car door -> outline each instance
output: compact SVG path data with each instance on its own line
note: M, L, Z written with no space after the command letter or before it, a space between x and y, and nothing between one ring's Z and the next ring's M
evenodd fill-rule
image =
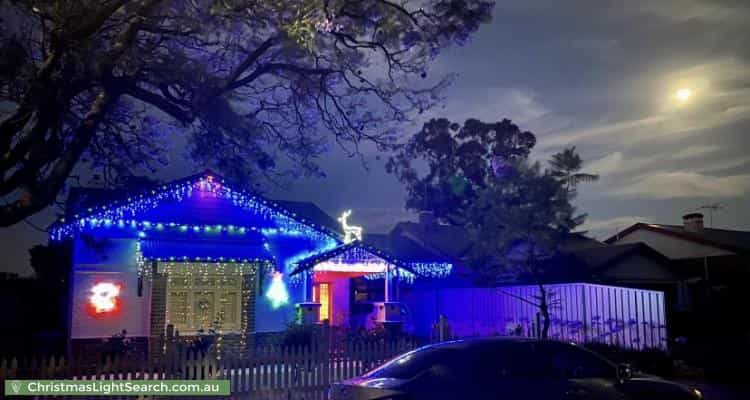
M438 400L471 399L481 400L485 399L492 400L492 397L486 397L487 392L485 384L482 380L482 374L476 363L476 353L473 348L467 347L462 348L441 350L435 352L435 357L431 358L419 376L407 385L406 390L412 399Z
M499 400L516 399L555 399L556 394L560 392L559 382L551 379L542 367L542 362L531 341L506 340L486 343L478 354L477 361L473 371L478 376L477 380L482 383L482 398Z
M551 381L555 381L559 397L553 397L567 400L623 400L628 398L618 387L616 366L594 353L576 345L563 342L545 341L536 343L536 349L546 369L546 373Z

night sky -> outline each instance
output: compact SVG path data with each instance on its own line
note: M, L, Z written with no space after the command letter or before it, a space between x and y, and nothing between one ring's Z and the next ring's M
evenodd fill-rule
M488 121L509 118L538 136L534 157L542 160L565 146L575 145L587 163L587 171L601 174L601 181L583 186L577 206L590 216L585 228L601 240L636 221L678 224L682 214L707 204L720 203L724 209L714 214L713 227L750 230L750 37L750 3L746 0L706 1L690 0L626 1L566 1L564 6L551 9L549 0L497 5L493 23L483 27L468 45L444 52L436 61L431 74L458 73L455 84L446 91L445 107L430 111L424 118L443 116L459 121L472 117ZM397 221L413 217L403 209L404 190L394 178L386 174L374 151L366 154L369 170L365 170L359 160L334 151L321 161L328 178L294 182L287 190L270 189L270 197L312 201L334 216L347 207L355 210L349 222L365 226L365 232L385 232ZM0 231L1 270L29 274L27 248L46 241L46 235L23 223ZM198 172L179 161L159 174L162 179L176 178ZM30 219L33 224L45 227L55 213L48 211ZM681 89L690 89L691 97L680 102L674 94ZM404 127L404 135L416 132L422 121Z

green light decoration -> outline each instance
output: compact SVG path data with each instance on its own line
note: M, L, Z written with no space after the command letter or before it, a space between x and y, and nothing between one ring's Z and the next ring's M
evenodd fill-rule
M288 304L289 300L289 294L287 290L286 286L283 280L283 273L276 271L272 275L272 279L268 289L265 295L266 298L269 299L273 308L276 309L283 305Z

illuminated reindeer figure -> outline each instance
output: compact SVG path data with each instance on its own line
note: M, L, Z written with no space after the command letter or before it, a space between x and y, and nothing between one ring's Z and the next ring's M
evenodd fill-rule
M347 220L351 214L353 210L346 210L338 219L342 226L345 236L344 243L349 243L355 240L362 240L362 227L358 226L352 226L348 225Z

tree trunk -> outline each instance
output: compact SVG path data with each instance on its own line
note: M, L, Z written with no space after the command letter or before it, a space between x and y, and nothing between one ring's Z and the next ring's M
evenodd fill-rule
M547 299L547 292L543 284L538 284L540 291L540 299L539 308L542 318L541 339L547 339L548 337L550 325L550 320L549 307Z

